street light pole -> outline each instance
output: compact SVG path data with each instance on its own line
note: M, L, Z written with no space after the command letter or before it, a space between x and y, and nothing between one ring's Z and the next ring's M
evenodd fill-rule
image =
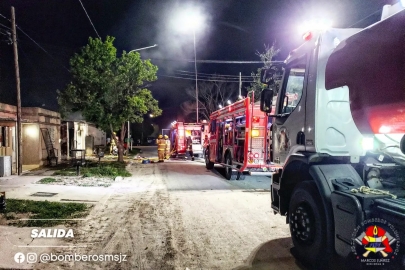
M130 134L130 121L128 121L128 137L127 146L129 149L128 145L129 147L129 144L132 151L132 143L129 142L131 141ZM151 46L150 46L137 49L132 50L127 53L138 51L147 49L156 47L159 45L155 44ZM142 123L142 142L143 140L143 121Z
M199 116L198 95L198 78L197 71L196 54L196 49L195 32L195 28L193 28L193 32L194 48L194 54L195 62L194 60L195 66L195 78L196 96L196 122L199 123Z
M137 49L132 50L128 52L128 53L136 51L138 51L151 48L156 47L159 45L155 44L151 46L150 46Z

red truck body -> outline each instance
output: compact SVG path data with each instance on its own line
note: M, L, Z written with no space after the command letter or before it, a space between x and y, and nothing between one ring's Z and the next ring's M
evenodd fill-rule
M242 172L246 172L252 175L258 175L269 176L277 167L270 162L269 144L271 143L269 130L270 128L267 115L260 110L260 105L252 103L249 97L222 108L212 113L210 117L209 134L209 146L206 151L205 155L207 169L212 168L214 164L220 164L226 168L226 179L240 179L244 177Z

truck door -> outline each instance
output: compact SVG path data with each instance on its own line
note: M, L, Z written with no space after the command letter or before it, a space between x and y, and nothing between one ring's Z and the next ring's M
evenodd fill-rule
M276 116L272 128L273 162L283 164L286 160L289 154L305 149L305 137L304 133L305 129L305 81L307 70L306 65L308 57L304 56L286 65L284 72L283 81L278 93L276 109Z

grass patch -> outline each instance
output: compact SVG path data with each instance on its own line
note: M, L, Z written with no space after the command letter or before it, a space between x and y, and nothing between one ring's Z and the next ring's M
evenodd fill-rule
M49 177L45 177L47 178L44 178L38 181L38 183L44 184L56 182L61 182L61 181L54 178Z
M132 175L126 170L126 163L116 162L104 162L106 161L100 163L96 162L86 161L86 165L80 168L80 172L83 177L109 177L114 178L118 176L127 177ZM54 175L61 176L76 176L76 167L67 168L54 172L53 176Z
M125 163L115 162L107 162L109 163L104 162L106 163L101 163L99 164L95 163L91 164L90 163L88 167L82 167L81 171L84 177L88 177L88 175L94 176L97 177L97 176L102 177L111 177L113 178L119 176L127 177L132 175L125 169L126 165Z
M7 224L21 227L44 227L53 226L61 224L72 223L72 222L61 220L31 220L23 221L18 219L24 218L37 219L65 219L80 218L86 216L91 208L87 205L82 203L66 203L43 201L20 200L12 199L7 199L7 206L2 218L5 219Z
M67 168L57 171L54 172L53 175L58 176L75 176L76 174L76 169L74 168Z

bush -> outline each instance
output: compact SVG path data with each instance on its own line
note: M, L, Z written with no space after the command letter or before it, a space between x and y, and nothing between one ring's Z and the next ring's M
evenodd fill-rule
M39 227L52 226L65 223L67 222L63 220L55 220L58 219L65 219L78 218L87 215L89 207L85 204L81 203L66 203L43 201L20 200L14 199L7 199L7 206L5 216L7 220L15 220L16 218L14 214L30 214L30 220L24 221L19 221L10 225L34 227ZM36 219L51 219L49 220L34 220Z
M44 184L56 182L60 182L61 181L54 178L48 177L47 177L45 178L44 178L38 181L38 183Z

